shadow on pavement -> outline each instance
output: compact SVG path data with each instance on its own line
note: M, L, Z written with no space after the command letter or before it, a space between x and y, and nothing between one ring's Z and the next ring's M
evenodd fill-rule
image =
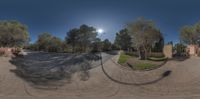
M125 82L114 78L107 73L103 65L102 66L102 70L105 75L112 81L120 84L127 85L134 85L139 86L152 84L156 83L165 78L169 76L171 76L169 75L173 72L170 70L168 70L162 73L162 75L160 75L160 77L154 80L146 82L139 83L129 82Z
M72 74L76 72L79 72L80 79L84 81L89 79L90 75L89 73L89 69L94 68L94 66L100 65L100 56L97 54L88 53L76 55L74 54L54 53L47 53L39 52L35 53L29 53L28 55L21 57L13 57L9 62L16 66L16 69L14 70L9 70L14 73L18 76L22 78L26 81L30 82L35 85L45 85L43 86L50 85L60 85L58 86L64 85L63 80L68 81L70 84Z
M169 60L180 61L184 61L190 58L189 56L181 56L183 57L179 56L176 56L171 59Z
M118 55L118 52L120 51L108 51L104 53L107 53L105 54L114 55Z

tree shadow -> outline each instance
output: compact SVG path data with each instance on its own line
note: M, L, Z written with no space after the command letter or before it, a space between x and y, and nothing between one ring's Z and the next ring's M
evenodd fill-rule
M120 51L107 51L104 53L111 55L118 55L118 52Z
M50 85L61 86L65 84L65 82L63 83L64 80L69 82L70 84L71 80L71 77L74 73L79 72L80 72L80 80L81 80L85 81L89 79L90 75L89 70L93 68L93 65L100 65L100 56L97 54L90 53L78 54L79 55L74 54L54 53L48 53L38 52L34 53L29 53L28 55L21 57L13 57L9 62L16 66L16 69L14 70L9 70L14 73L19 77L35 85L41 85L48 86Z
M175 56L172 58L168 60L180 61L184 61L190 58L189 56Z
M107 77L108 78L112 81L120 84L127 85L132 85L139 86L152 84L156 83L169 76L171 76L169 75L173 72L170 70L168 70L162 73L159 78L156 79L151 81L139 83L131 82L126 82L118 80L109 75L106 71L103 65L102 66L102 70L103 72Z

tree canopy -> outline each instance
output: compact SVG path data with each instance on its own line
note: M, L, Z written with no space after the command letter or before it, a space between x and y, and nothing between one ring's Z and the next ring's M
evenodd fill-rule
M112 43L107 39L106 38L103 42L103 50L106 51L110 51L112 47Z
M140 18L128 24L127 26L129 33L130 34L132 38L132 43L133 41L132 45L137 48L140 52L140 55L141 59L146 59L147 57L148 52L150 51L153 45L155 45L156 42L159 42L160 38L161 36L162 38L162 35L159 29L156 28L155 23L151 20L147 20L143 18Z
M0 21L0 46L5 47L21 47L25 44L29 42L29 35L27 26L17 21Z
M87 50L96 39L97 37L97 32L95 28L93 27L91 27L87 25L82 25L78 28L75 28L71 30L67 33L66 40L67 43L72 46L73 51L77 50L76 49L82 52L86 52Z
M198 43L200 39L200 22L197 23L197 24L189 26L183 26L180 30L180 38L181 42L185 43L186 44L198 44Z
M58 52L62 50L63 42L60 38L50 35L52 34L47 33L43 33L39 35L38 38L37 42L36 42L38 49L39 50L53 52Z
M117 33L116 34L116 35L115 39L114 44L119 47L121 48L119 49L128 50L128 48L130 48L132 44L132 41L130 40L132 40L130 35L129 34L127 29L123 29L121 30Z

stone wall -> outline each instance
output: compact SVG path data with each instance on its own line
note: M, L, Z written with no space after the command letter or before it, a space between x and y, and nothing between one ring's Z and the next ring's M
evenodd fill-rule
M198 54L199 47L196 45L189 45L187 46L187 50L189 54L189 55L193 56L197 56Z
M0 54L4 56L12 56L12 48L0 48Z

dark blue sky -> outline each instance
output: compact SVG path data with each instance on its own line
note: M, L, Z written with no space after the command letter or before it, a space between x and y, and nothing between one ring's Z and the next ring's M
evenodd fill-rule
M147 19L151 19L155 21L157 26L165 36L165 42L172 41L170 40L177 42L179 38L179 29L184 25L190 25L200 21L200 0L0 0L0 20L18 20L24 24L28 25L31 36L32 42L35 41L38 35L43 32L48 32L54 35L59 37L64 38L68 30L73 28L78 27L82 24L86 24L91 25L95 27L104 29L106 33L102 38L108 38L113 42L115 35L115 33L121 29L125 26L127 22L132 21L142 16Z

